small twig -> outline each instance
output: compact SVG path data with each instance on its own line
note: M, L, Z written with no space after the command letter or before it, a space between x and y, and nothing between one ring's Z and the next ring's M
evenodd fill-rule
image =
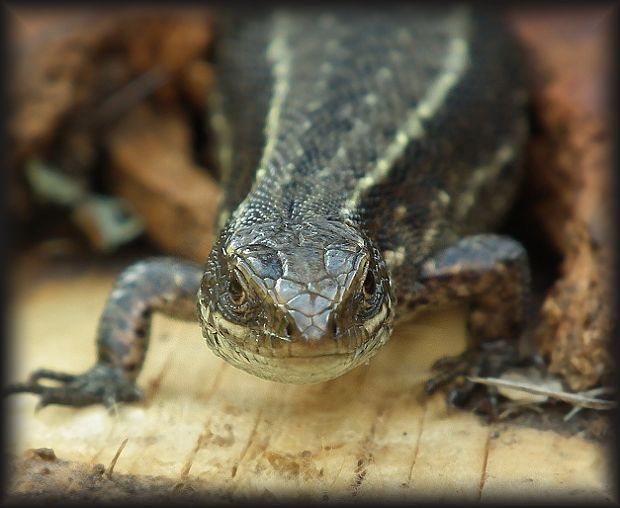
M523 402L517 402L513 404L508 405L498 416L498 422L505 419L512 414L520 410L527 409L534 411L538 413L542 413L544 411L536 404L541 404L534 402L527 401Z
M111 479L112 473L115 466L120 456L128 441L128 438L125 438L119 447L116 453L106 471L105 474L108 479Z
M606 387L599 387L581 393L584 395L591 396L601 395L613 391ZM579 412L584 408L581 406L574 406L563 418L564 421L568 421Z
M579 407L602 410L609 410L616 407L616 402L612 401L594 398L584 395L591 392L572 393L568 392L551 390L546 388L525 383L495 378L483 378L472 376L466 378L473 382L488 385L515 389L534 394L547 396ZM601 388L598 393L610 393L614 390L610 388Z
M167 83L171 78L158 67L153 67L144 72L125 85L105 100L99 107L94 119L97 124L101 125L111 121L119 117L127 111L133 106L146 98Z
M579 412L584 408L579 406L575 406L563 417L563 421L567 422L568 421Z

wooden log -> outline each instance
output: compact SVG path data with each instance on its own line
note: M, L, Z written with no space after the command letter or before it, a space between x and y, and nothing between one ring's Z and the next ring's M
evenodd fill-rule
M124 475L119 482L138 492L155 481L159 494L164 485L173 497L185 491L225 499L283 499L291 496L310 500L395 499L473 500L503 498L612 500L605 444L502 422L487 425L471 413L447 409L441 393L427 399L421 396L422 382L429 374L429 366L439 356L458 353L465 347L464 309L432 314L398 329L391 341L368 363L335 380L315 385L286 385L259 379L231 366L208 351L197 324L178 322L156 315L149 354L138 382L147 390L144 403L119 405L111 415L103 407L71 408L50 406L35 414L36 397L27 395L14 396L6 403L12 431L9 451L18 458L9 487L10 495L22 495L74 490L74 495L86 496L85 486L91 485L98 496L109 499L122 495L119 485L99 478L115 459L114 475ZM45 277L18 292L14 312L14 358L10 380L24 379L34 368L47 367L78 373L92 364L95 353L94 335L99 314L113 282L114 271L92 268L71 277ZM51 447L59 459L71 461L58 466L81 471L80 475L40 475L41 461L26 450ZM127 439L119 458L114 457Z

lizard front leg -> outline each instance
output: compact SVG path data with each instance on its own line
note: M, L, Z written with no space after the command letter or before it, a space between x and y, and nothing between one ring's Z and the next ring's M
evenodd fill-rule
M154 258L132 264L120 274L104 308L97 331L97 360L94 366L82 374L76 375L41 369L35 371L27 382L14 384L7 387L5 394L25 392L40 394L39 407L54 404L80 406L101 403L108 407L119 401L134 401L142 398L143 392L135 383L144 361L148 346L152 314L157 311L182 320L197 320L196 301L203 270L199 265L172 258ZM60 386L47 386L39 383L43 379L61 382Z
M443 371L426 383L427 392L432 393L437 387L452 381L455 377L466 374L484 375L496 375L508 364L516 360L517 340L524 328L530 281L529 263L525 249L513 239L493 234L482 234L463 238L454 244L439 251L423 263L413 290L408 297L406 305L412 312L460 301L467 302L470 307L468 326L471 335L477 339L477 344L462 355L452 358L444 358L434 365ZM474 385L467 381L449 392L448 401L458 405L466 401Z

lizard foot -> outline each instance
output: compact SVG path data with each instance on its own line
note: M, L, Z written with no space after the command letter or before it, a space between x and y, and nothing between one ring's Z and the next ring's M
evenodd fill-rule
M98 364L82 374L75 375L43 369L39 369L32 374L27 382L12 384L5 388L4 396L16 393L32 393L40 395L40 399L37 405L37 410L52 404L80 407L93 404L102 404L110 410L116 403L122 401L135 401L143 399L143 392L134 382L126 377L121 369L107 365ZM59 382L61 386L50 386L40 383L40 380L47 380Z
M496 418L498 411L498 393L496 388L492 386L482 386L469 380L466 376L491 377L498 377L506 368L524 364L523 360L517 358L514 345L501 341L495 341L491 343L481 343L478 347L470 349L459 355L439 358L431 368L439 373L425 382L425 392L430 395L442 387L448 387L447 401L450 406L464 408L468 406L490 418ZM473 400L476 393L483 395Z

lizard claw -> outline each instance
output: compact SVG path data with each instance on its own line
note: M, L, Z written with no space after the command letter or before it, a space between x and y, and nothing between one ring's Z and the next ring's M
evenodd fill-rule
M51 370L47 369L38 369L32 373L29 379L29 383L37 383L41 379L45 379L67 383L74 381L77 376L72 374L64 373Z
M5 396L15 393L32 393L40 395L40 399L36 407L36 411L53 404L79 407L94 404L102 404L110 410L117 402L123 401L127 402L141 400L144 392L131 380L126 377L121 369L107 365L98 364L81 375L75 375L42 369L35 371L26 383L16 383L8 386L4 392ZM39 383L42 379L60 382L61 386L49 386Z
M469 349L459 355L448 357L442 357L433 364L432 369L440 372L425 382L425 390L427 394L431 394L441 387L449 387L446 399L449 405L453 407L465 407L471 402L476 391L482 391L482 397L475 401L473 409L493 418L497 415L498 403L497 388L481 386L469 380L467 376L493 377L498 376L508 367L523 364L522 360L516 358L514 348L508 344L498 342L491 344L482 344L476 348Z

